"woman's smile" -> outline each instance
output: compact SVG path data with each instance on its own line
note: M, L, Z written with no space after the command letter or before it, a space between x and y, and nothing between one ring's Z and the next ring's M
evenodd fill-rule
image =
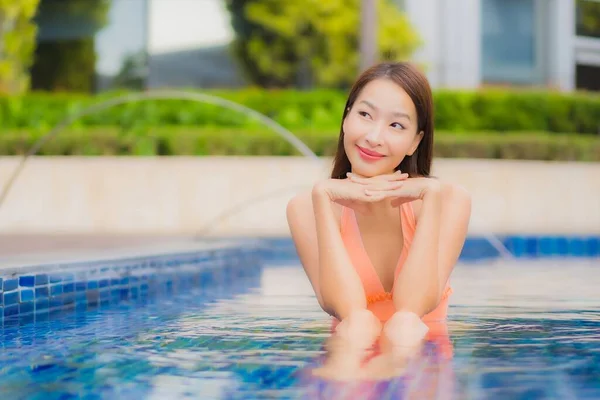
M357 145L358 152L361 158L364 160L368 162L375 162L385 157L386 156L382 154L373 150L370 150L361 146Z

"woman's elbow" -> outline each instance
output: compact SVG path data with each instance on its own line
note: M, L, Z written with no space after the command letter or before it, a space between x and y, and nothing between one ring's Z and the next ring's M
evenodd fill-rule
M427 313L429 313L436 309L439 304L440 304L443 294L439 289L437 284L433 284L429 290L428 295L425 300L426 307Z

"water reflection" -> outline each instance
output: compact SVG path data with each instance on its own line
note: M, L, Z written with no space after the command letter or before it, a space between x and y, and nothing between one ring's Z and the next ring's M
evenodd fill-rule
M453 284L456 295L451 301L450 321L431 324L422 343L403 360L390 360L390 346L380 336L373 347L349 355L337 346L332 322L319 308L300 266L266 268L261 275L236 288L233 284L221 296L194 290L172 298L140 304L125 304L82 314L72 313L59 320L39 321L23 326L6 327L1 331L0 390L6 398L30 398L50 391L56 395L118 399L143 398L177 399L194 398L246 399L253 398L360 399L364 398L469 399L542 398L549 399L600 398L600 307L585 300L583 294L589 294L591 300L599 298L594 289L600 269L572 263L540 265L521 263L515 264L459 266ZM343 367L362 378L344 380L311 373L329 362L334 361L334 375ZM556 283L545 282L541 277L559 278Z
M454 398L456 386L453 364L453 346L449 336L448 323L444 322L427 322L428 331L424 337L411 346L394 346L386 334L378 334L372 346L362 349L356 347L356 342L348 341L344 335L334 331L324 344L322 349L324 353L311 367L304 370L301 384L305 389L305 398L342 399L375 399L400 398L435 399Z

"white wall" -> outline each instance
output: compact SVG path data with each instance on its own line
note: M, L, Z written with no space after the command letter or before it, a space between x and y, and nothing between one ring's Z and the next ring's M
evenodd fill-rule
M422 47L415 56L415 61L423 62L428 70L427 74L433 88L474 88L480 85L480 41L481 37L480 28L480 0L463 0L459 1L451 0L405 0L406 11L413 25L419 33L423 42Z
M173 234L195 234L208 227L208 232L223 235L288 235L285 214L286 202L297 192L309 189L316 180L326 177L330 166L330 159L315 161L300 157L260 157L82 158L74 157L52 158L38 157L30 160L0 211L0 233L90 233ZM527 234L600 234L600 164L485 160L437 159L434 165L434 174L446 180L457 182L469 190L473 198L471 233ZM4 184L17 164L17 158L0 158L0 183ZM218 215L227 217L215 222Z
M427 73L433 88L476 88L482 84L481 61L481 0L405 0L407 14L423 40L422 48L416 53L415 60L424 63L428 69ZM546 40L542 64L546 78L545 83L549 86L565 91L575 90L575 67L577 63L589 65L600 65L600 39L577 37L575 33L575 0L544 0L536 5L543 27L543 40Z
M549 42L546 50L548 62L548 72L549 84L561 90L568 91L575 89L575 0L548 0L549 14L547 29Z

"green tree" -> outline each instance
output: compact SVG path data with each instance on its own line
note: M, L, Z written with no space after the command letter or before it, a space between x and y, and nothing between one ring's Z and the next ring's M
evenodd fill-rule
M32 62L35 44L36 26L32 23L32 19L35 15L39 0L0 0L0 93L18 94L27 90L29 86L29 75L28 70Z
M136 90L140 90L144 89L145 79L147 67L147 56L145 51L141 51L141 52L130 54L125 57L118 73L114 78L112 84L116 88L126 88Z
M35 61L31 69L32 85L34 89L54 91L93 92L95 84L96 57L95 46L95 35L108 21L108 11L110 7L110 0L41 0L39 11L36 18L40 31L40 38L37 44L35 54Z
M578 34L600 37L600 2L593 0L577 0L576 4L578 16Z
M360 0L305 0L291 1L269 0L226 0L232 16L232 26L237 35L233 45L234 54L243 67L249 80L259 85L269 87L283 87L295 85L316 85L328 87L342 87L350 84L359 70ZM391 0L377 0L378 18L378 52L380 61L394 61L407 60L420 44L420 40L404 14Z

